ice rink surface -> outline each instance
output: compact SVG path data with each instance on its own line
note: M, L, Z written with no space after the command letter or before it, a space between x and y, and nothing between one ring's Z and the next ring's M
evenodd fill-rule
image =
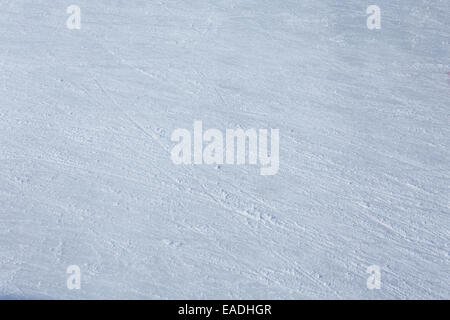
M450 37L450 1L400 1L228 0L151 1L125 0L97 1L1 0L0 13L0 298L89 299L97 298L116 299L450 299ZM280 128L280 170L275 176L261 176L256 165L176 165L170 160L171 134L176 128L192 128L194 120L202 120L204 128ZM81 30L68 30L66 8L73 3L81 7ZM368 30L366 8L374 3L381 8L381 30ZM78 265L81 270L81 290L69 290L66 286L68 265ZM373 264L381 267L381 289L368 290L366 269Z

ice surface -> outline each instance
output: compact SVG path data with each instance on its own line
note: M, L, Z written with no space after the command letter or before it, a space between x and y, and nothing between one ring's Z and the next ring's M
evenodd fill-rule
M0 11L0 298L120 298L300 299L313 298L342 299L450 298L449 254L450 222L450 82L449 1L417 1L247 0L99 1L1 0ZM178 128L192 128L193 120L201 120L206 128L280 128L280 170L276 176L260 176L256 166L177 166L170 161L171 133ZM381 30L369 30L366 25L366 8L373 3L381 7ZM81 30L68 30L66 8L73 3L81 7ZM68 265L81 267L81 290L69 290L66 286ZM367 289L367 266L381 266L381 289Z

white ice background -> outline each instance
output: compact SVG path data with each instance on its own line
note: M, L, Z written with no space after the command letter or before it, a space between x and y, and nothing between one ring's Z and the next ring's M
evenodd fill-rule
M450 0L378 0L374 1L326 0L103 0L0 0L0 298L89 299L93 298L170 299L285 299L408 299L450 299L449 229L450 197ZM274 176L260 176L258 165L178 166L170 161L171 133L178 128L192 129L193 120L202 120L205 128L280 128L280 171ZM66 8L73 3L81 7L81 30L68 30ZM381 30L368 30L366 8L374 3L381 8ZM377 264L381 269L381 289L368 290L366 267ZM81 290L71 290L66 287L68 265L81 267Z

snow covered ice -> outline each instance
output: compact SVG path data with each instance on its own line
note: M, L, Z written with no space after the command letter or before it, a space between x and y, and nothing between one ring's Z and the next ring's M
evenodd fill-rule
M449 299L450 177L450 1L444 0L315 1L311 0L163 0L159 1L127 0L95 1L1 0L0 11L0 298L89 299L350 299ZM261 176L257 165L175 165L171 159L171 135L177 128L190 128L197 119L206 128L275 128L280 130L279 170L275 175ZM381 29L368 29L366 7L375 4L381 8ZM66 24L70 4L80 6L81 29L69 29ZM69 290L67 267L75 265L81 270L80 289ZM368 286L369 266L379 266L380 289Z

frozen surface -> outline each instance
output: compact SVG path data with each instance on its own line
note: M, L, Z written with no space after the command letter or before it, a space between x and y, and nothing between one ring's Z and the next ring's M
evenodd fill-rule
M365 12L369 1L260 0L88 1L1 0L0 11L0 298L225 298L277 298L450 299L449 229L450 195L450 84L449 1L376 0L381 9L382 30L367 30ZM256 166L176 166L170 161L171 132L178 128L192 129L193 120L201 120L206 128L280 128L280 172L273 176L260 176ZM82 30L66 29L67 8L71 3L81 6ZM66 289L66 267L79 264L82 274L80 291ZM371 265L381 266L381 290L368 290L366 268Z

